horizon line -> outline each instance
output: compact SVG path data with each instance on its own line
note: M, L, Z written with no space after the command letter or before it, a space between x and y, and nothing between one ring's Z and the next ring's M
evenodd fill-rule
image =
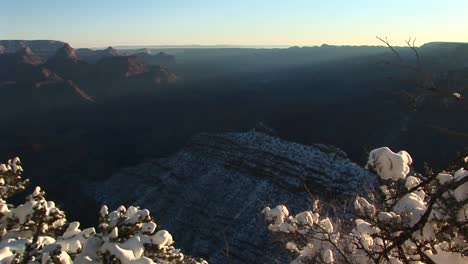
M67 43L71 46L77 49L87 48L90 49L104 49L110 47L122 49L127 49L160 48L185 48L189 47L198 48L260 48L258 49L267 48L288 48L297 47L301 48L312 47L333 46L342 47L386 47L385 45L369 44L328 44L328 43L304 45L292 44L142 44L114 45L92 46L81 46L79 45L75 46L66 41L53 39L0 39L0 41L51 41ZM420 47L427 44L435 44L439 43L448 44L468 44L468 42L448 41L430 41L422 44L416 47ZM394 47L408 47L406 46L394 45Z

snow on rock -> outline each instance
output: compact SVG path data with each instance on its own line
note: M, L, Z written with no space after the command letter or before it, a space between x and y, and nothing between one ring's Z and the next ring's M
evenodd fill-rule
M410 171L410 167L412 160L411 156L406 151L402 151L395 153L387 147L383 147L381 148L375 149L370 152L369 159L367 165L368 167L373 168L382 179L387 180L391 179L395 181L400 179L404 179Z
M258 132L213 134L200 134L192 138L183 149L168 158L146 161L142 164L119 171L107 180L94 186L87 186L87 193L98 201L111 207L116 207L123 203L141 206L149 209L153 212L164 212L158 215L158 226L169 231L176 239L178 247L192 249L190 253L196 256L207 256L209 263L225 263L226 259L224 248L219 245L228 243L232 263L272 263L279 259L281 263L287 263L289 258L278 244L271 243L271 237L262 227L264 220L260 212L268 205L275 205L269 209L274 210L276 205L282 204L296 212L313 209L304 185L318 198L325 197L348 198L355 197L356 192L363 192L375 183L375 175L349 160L342 151L322 145L313 145L307 146L290 142ZM292 231L294 227L289 224L281 223L276 225L274 229ZM311 221L304 214L294 221ZM280 223L284 211L278 210ZM313 216L316 225L318 221L318 216Z

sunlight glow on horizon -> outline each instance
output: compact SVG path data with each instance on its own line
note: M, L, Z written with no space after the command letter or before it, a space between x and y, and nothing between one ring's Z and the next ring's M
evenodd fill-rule
M26 0L16 0L3 3L0 13L0 39L49 39L65 41L76 47L136 46L153 45L189 45L312 46L324 44L337 45L382 45L374 36L388 37L394 45L403 45L405 40L411 37L417 37L417 46L431 41L468 42L468 35L465 31L468 0L448 0L443 2L436 0L414 0L410 2L395 0L390 3L377 3L371 0L360 0L350 1L330 0L326 2L314 0L269 1L265 0L235 1L219 0L192 1L186 0L161 1L157 0L126 1L122 0L108 1L96 1L86 0L70 3L59 0L30 1Z

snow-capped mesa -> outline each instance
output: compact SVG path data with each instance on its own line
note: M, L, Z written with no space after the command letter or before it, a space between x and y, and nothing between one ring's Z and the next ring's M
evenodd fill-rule
M323 145L305 146L262 133L251 131L244 133L210 134L200 134L193 137L182 150L167 158L145 162L137 166L119 171L106 181L98 184L93 189L89 190L98 201L115 207L123 203L136 204L157 212L162 212L158 225L174 234L179 248L190 249L189 254L196 256L205 256L210 263L226 263L224 248L219 246L222 241L228 243L232 263L273 263L278 259L286 261L290 258L274 244L263 226L263 222L259 214L266 204L285 203L293 210L310 207L309 194L304 185L316 196L349 199L355 198L356 192L362 192L374 183L374 175L349 160L344 153L338 149ZM288 230L289 226L284 223L290 215L285 208L271 208L268 214L275 222L271 229ZM315 214L301 214L297 221L317 223L318 219ZM331 228L327 223L323 222L324 226ZM326 251L324 256L331 257Z

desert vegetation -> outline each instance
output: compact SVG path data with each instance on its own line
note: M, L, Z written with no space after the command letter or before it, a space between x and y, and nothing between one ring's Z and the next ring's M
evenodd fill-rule
M181 263L201 264L206 262L202 260L196 260L184 255L180 250L175 248L172 235L166 230L157 230L157 223L148 210L132 206L128 207L121 206L112 212L104 204L99 213L99 224L97 228L92 227L81 230L79 222L67 222L65 212L56 207L55 202L45 200L45 193L40 187L36 187L23 204L15 206L8 203L9 199L14 195L25 190L29 180L21 178L23 171L19 157L0 165L0 263L7 263L103 263L132 263L136 264L165 263Z
M279 205L272 209L267 206L263 211L269 229L276 238L284 242L286 248L296 256L293 264L309 263L466 263L468 251L467 237L468 233L468 171L461 167L454 167L436 174L428 170L424 175L411 170L412 158L405 150L395 153L385 147L376 149L370 152L367 168L376 173L378 184L366 194L356 196L353 208L348 211L342 211L333 217L327 217L327 208L320 206L321 202L317 200L313 201L310 210L291 215L285 205ZM463 159L466 167L468 158Z

